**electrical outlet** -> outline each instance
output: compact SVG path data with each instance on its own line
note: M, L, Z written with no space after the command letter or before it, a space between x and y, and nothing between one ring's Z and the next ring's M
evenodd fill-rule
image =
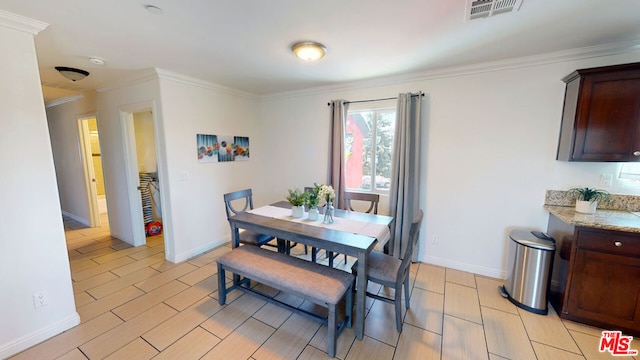
M46 305L48 304L47 293L44 291L40 291L33 293L34 308L36 309Z
M601 174L600 179L600 186L605 187L610 187L612 186L612 182L613 176L612 174Z
M438 245L440 240L440 239L439 235L433 235L432 244L434 245Z

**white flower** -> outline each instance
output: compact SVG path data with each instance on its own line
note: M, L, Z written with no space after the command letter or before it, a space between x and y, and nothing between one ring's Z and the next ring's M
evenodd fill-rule
M322 185L319 192L319 197L325 199L326 201L330 201L335 198L335 192L331 185Z

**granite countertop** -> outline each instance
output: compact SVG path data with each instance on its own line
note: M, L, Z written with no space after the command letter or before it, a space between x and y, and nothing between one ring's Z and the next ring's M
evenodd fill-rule
M574 207L563 206L545 205L545 209L566 223L577 226L589 227L612 230L640 233L640 216L628 211L612 210L602 210L598 209L595 214L584 214L576 212Z
M567 191L551 190L547 190L545 200L545 209L563 221L571 225L640 233L640 196L611 194L611 199L598 204L597 210L595 214L583 214L575 211L575 200Z

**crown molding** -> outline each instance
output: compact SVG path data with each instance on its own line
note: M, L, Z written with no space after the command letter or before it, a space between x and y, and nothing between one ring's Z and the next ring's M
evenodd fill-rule
M228 87L215 83L210 82L187 76L166 70L157 68L155 70L159 79L168 80L176 82L199 87L210 90L226 93L232 95L256 99L260 98L257 95L244 91Z
M41 31L50 25L49 24L33 19L29 18L16 14L0 9L0 26L4 26L16 30L29 33L33 35L37 35Z
M77 94L79 95L75 95L55 100L45 104L45 108L50 108L56 106L71 102L84 98L84 94Z
M404 83L410 83L447 77L451 77L529 67L561 62L631 53L640 51L640 39L627 41L561 51L480 63L469 65L453 67L445 67L432 70L385 77L380 77L367 80L353 81L340 84L265 95L260 98L264 99L274 99L289 98L313 95L318 95L381 86L396 85Z

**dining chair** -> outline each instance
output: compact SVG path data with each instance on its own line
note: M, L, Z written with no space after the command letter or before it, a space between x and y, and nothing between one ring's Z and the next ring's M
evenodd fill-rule
M240 214L253 209L252 192L251 188L224 194L225 210L226 208L227 219L234 215ZM243 229L244 230L240 230L240 243L258 246L265 246L263 245L278 247L279 251L281 244L277 245L269 244L269 242L275 239L273 236L266 235Z
M419 210L411 225L409 233L407 237L407 246L402 259L387 255L381 252L373 251L369 254L367 276L368 280L381 285L393 288L395 293L393 299L367 292L366 295L375 299L395 304L395 311L396 325L398 332L402 332L402 288L404 283L405 301L405 305L407 309L410 307L409 281L410 267L414 249L419 237L419 233L423 217L423 211ZM352 273L357 276L357 262L352 267ZM356 284L366 288L368 284Z
M372 193L350 192L345 192L344 200L346 209L352 211L368 213L378 214L378 207L380 196L379 194ZM329 266L333 267L333 260L340 254L334 254L328 251L327 256L329 259ZM353 207L354 203L356 204L360 204L360 206L356 206L357 209L362 209L367 208L364 211L360 210L355 210ZM347 257L348 256L344 255L344 259L345 265L347 262Z

